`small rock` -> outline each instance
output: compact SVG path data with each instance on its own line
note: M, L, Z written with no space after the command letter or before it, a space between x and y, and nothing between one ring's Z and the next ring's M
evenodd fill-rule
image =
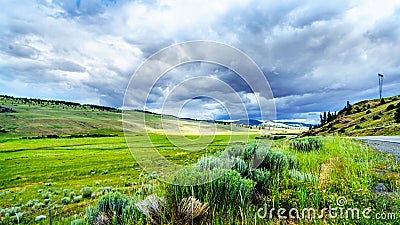
M387 189L385 185L383 183L379 183L373 188L373 192L376 194L383 194L387 193Z

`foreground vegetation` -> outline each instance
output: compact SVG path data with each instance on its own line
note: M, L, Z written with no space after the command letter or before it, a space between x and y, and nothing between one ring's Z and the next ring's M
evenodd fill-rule
M190 155L190 164L187 157L180 157L179 151L167 150L172 159L188 165L192 164L192 168L177 175L176 179L185 182L213 177L218 178L209 183L196 186L181 186L164 183L155 179L157 175L145 174L133 161L129 152L124 148L123 139L119 137L106 137L102 138L77 138L74 146L67 146L63 139L16 140L22 147L13 152L11 141L1 143L2 149L9 154L1 154L1 170L8 172L2 175L2 191L0 195L1 208L0 210L2 224L23 224L36 223L49 224L48 209L52 210L53 224L152 224L191 224L193 219L194 224L232 224L303 223L366 224L399 223L400 217L377 221L374 214L399 212L400 206L398 197L400 168L391 156L373 150L361 143L342 138L309 138L275 142L262 141L244 145L233 145L220 154L217 150L205 157L201 153ZM319 214L323 208L338 207L338 199L346 199L345 208L371 209L371 220L363 217L353 219L324 217L320 218L280 219L275 211L270 219L269 214L271 208L299 209L314 208ZM383 184L387 189L381 193L373 193L378 183ZM54 150L40 149L44 142ZM268 217L261 218L266 208ZM258 168L252 169L254 164L259 164ZM32 150L23 150L29 145ZM204 169L209 169L210 173L204 173ZM39 215L48 216L40 220Z

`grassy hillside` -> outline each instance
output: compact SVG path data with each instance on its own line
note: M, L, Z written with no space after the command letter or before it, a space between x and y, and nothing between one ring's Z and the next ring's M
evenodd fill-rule
M379 99L371 100L367 100L356 103L349 108L346 108L339 112L337 118L319 128L313 129L302 134L303 136L312 135L323 135L336 134L348 136L361 136L384 135L400 135L400 123L395 121L395 113L398 108L400 108L400 96L394 96L389 98L385 98L382 103Z
M4 131L0 135L4 137L38 136L47 135L89 134L122 134L121 115L118 110L109 108L104 108L86 105L82 105L74 103L17 98L2 96L0 98L0 106L8 110L0 113L0 125Z
M102 106L88 105L82 105L78 103L35 99L17 98L6 96L0 96L0 137L40 137L45 136L54 137L55 135L62 136L77 136L81 135L90 136L106 136L123 135L122 120L122 114L121 110ZM172 116L165 116L137 111L129 111L129 121L132 127L137 130L144 131L143 122L145 118L147 131L160 134L166 132L175 134L196 135L211 133L229 134L231 132L246 132L251 131L244 127L210 123L201 121L181 120ZM258 133L256 129L253 133Z

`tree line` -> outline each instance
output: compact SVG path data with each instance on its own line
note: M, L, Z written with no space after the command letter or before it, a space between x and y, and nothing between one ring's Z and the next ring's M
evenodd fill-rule
M80 107L94 109L101 111L121 112L122 111L118 109L113 107L102 106L90 104L82 104L74 102L65 101L59 100L47 100L32 98L18 98L11 96L4 95L0 95L0 99L1 98L11 101L12 104L18 103L22 104L26 104L31 105L29 104L46 105L57 105L70 107L75 108Z

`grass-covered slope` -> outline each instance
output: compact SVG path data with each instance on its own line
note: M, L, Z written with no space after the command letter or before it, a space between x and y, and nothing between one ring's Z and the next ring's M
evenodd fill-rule
M0 96L0 106L4 109L0 114L0 125L4 131L0 133L0 136L5 137L37 136L83 134L118 134L122 133L121 118L121 114L119 110L111 108L91 105L81 105L77 103L19 98L15 98L7 96Z
M314 129L303 134L304 135L320 135L337 134L349 136L360 136L383 135L400 135L400 123L396 121L395 116L396 111L400 109L400 96L394 96L389 98L385 98L383 102L377 99L373 100L367 100L356 103L349 108L346 108L339 112L337 118L330 122L323 125L322 127Z
M67 137L72 135L76 137L83 136L109 136L122 135L123 131L121 110L108 107L93 105L82 105L78 103L59 101L35 99L17 98L6 96L0 96L0 137ZM152 133L159 133L167 132L175 134L198 135L206 133L217 133L228 134L231 132L246 132L251 131L244 127L210 123L202 121L186 120L182 120L176 117L142 112L144 111L129 111L129 121L134 130L144 131L143 120L146 120L146 130Z

